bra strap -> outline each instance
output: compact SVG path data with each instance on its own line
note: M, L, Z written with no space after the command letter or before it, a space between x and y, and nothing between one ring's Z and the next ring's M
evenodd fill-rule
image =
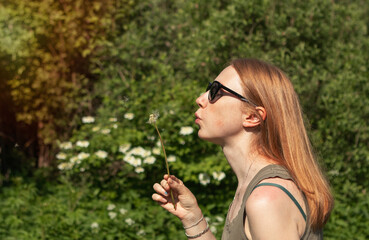
M288 195L298 208L300 212L305 220L306 222L306 215L301 206L295 198L287 189L282 186L278 184L272 183L261 183L254 187L252 191L256 188L262 186L272 186L280 188L282 190Z

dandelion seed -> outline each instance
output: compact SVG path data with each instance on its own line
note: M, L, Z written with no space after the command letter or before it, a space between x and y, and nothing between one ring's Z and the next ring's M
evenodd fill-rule
M125 115L124 113L124 118L129 119L127 120L132 120L134 118L134 114L132 113L126 113Z
M192 134L194 130L193 129L193 128L189 126L184 126L186 127L181 127L180 132L181 135L188 135Z
M91 123L95 122L95 118L91 116L84 116L86 117L82 117L82 122L85 123Z
M85 148L89 146L89 142L87 141L77 141L76 144L76 146L80 147L84 147Z

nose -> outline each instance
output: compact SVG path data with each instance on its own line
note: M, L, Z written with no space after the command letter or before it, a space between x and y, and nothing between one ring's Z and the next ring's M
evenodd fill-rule
M197 105L201 108L205 108L208 103L208 91L206 92L201 94L196 100Z

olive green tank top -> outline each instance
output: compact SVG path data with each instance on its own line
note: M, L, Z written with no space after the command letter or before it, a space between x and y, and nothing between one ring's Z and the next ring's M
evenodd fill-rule
M242 204L238 213L236 217L229 223L229 212L228 212L222 236L222 240L248 240L244 231L244 223L246 215L245 205L248 198L252 192L262 180L269 178L277 177L288 180L293 180L291 176L285 167L278 165L268 165L259 171L251 181L247 188L245 193L243 197ZM319 240L323 239L322 231L315 232L310 228L309 221L309 210L306 198L304 196L304 200L306 208L306 227L304 233L300 239L303 240ZM293 200L294 198L287 190L284 192L289 193L289 197ZM303 210L299 208L301 213L304 215ZM294 200L296 206L300 205ZM269 226L265 226L266 228Z

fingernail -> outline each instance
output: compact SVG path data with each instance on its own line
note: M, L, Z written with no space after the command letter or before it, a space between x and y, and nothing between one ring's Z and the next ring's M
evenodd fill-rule
M165 195L169 195L168 194L165 190Z

